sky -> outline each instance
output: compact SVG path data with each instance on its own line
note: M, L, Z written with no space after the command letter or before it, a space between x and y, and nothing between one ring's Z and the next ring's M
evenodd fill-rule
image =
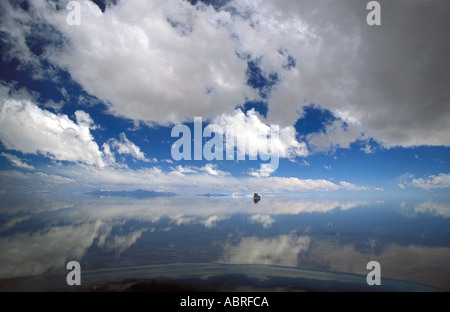
M233 1L139 0L52 1L40 0L21 1L3 0L0 7L0 195L31 193L79 193L97 190L148 190L182 195L221 194L240 196L251 194L382 194L446 194L450 186L450 43L448 39L450 2L437 0L412 0L380 1L380 25L368 25L366 0Z

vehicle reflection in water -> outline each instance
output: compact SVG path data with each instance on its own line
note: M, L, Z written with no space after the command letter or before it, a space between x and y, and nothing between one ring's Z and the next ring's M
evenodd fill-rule
M450 291L450 270L447 265L450 254L450 206L448 202L425 201L416 203L363 200L348 201L329 199L287 199L266 197L256 205L248 198L154 198L144 199L122 198L99 198L80 196L59 201L43 199L1 209L0 226L0 290L34 288L47 289L65 287L66 263L73 260L80 262L85 285L91 280L91 287L111 279L136 277L137 272L147 278L162 277L162 272L171 272L171 277L197 279L209 272L217 277L225 278L221 273L236 276L237 272L252 272L273 277L283 275L283 282L293 290L295 281L305 290L333 290L362 289L366 288L367 262L374 260L381 264L382 280L394 289L413 289L387 282L392 279L427 285ZM324 274L345 279L358 278L358 282L348 289L348 284L327 283ZM272 288L273 283L259 286Z
M261 199L261 198L256 192L253 197L253 200L256 205Z

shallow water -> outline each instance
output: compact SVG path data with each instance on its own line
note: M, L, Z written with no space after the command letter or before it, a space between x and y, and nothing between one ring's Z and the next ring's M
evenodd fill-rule
M213 284L220 290L221 286L235 284L245 289L241 274L251 272L261 281L278 278L276 283L259 284L259 288L286 290L298 290L305 285L305 290L350 290L340 284L331 284L322 274L331 274L355 278L360 290L367 286L366 277L370 271L366 267L369 261L380 262L382 286L392 279L430 286L450 292L450 203L434 199L415 200L339 199L316 197L294 198L264 198L256 204L249 198L164 197L143 199L114 197L106 198L80 195L69 198L29 197L3 203L0 209L0 290L77 290L66 284L67 262L74 260L80 262L83 286L104 287L112 280L144 278L148 281L156 277L174 280L184 278L201 280L213 276L217 277ZM308 287L321 280L319 287Z

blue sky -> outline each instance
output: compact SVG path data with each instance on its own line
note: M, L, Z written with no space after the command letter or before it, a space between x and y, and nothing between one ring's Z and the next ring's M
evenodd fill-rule
M256 192L264 194L344 193L397 194L446 194L450 185L450 163L449 46L447 38L449 4L434 0L425 6L421 1L382 1L382 26L367 26L365 1L340 1L331 7L324 1L180 1L80 1L80 25L69 25L67 2L35 1L3 1L1 5L0 120L0 191L2 195L18 192L84 192L97 189L120 190L143 189L193 195L209 193L244 195ZM234 127L239 137L251 140L259 150L270 143L280 162L275 168L267 166L268 161L250 160L246 150L246 160L235 160L174 160L171 147L179 138L170 135L176 125L188 125L194 138L194 117L202 117L202 129L209 125ZM266 132L276 126L281 130L279 137L267 136ZM210 139L204 137L202 146Z

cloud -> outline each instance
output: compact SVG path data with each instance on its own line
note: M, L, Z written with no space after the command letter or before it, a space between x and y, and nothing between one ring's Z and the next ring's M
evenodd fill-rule
M344 272L366 276L368 272L366 268L368 261L375 258L381 264L383 277L409 281L425 285L430 285L444 289L449 289L448 279L449 273L447 266L447 260L450 255L450 247L431 247L415 244L400 245L396 243L388 243L380 251L376 246L382 242L375 239L370 239L364 243L372 248L363 252L353 243L337 243L329 239L315 239L311 241L310 248L307 255L308 259L314 259L311 268L324 267L327 271ZM307 263L303 268L308 269Z
M226 245L224 249L224 254L220 262L232 264L263 264L289 266L298 266L298 254L302 252L307 252L310 245L310 237L306 236L285 235L281 235L276 237L264 239L253 237L245 237L236 245Z
M258 214L250 217L249 216L249 220L253 223L260 223L262 224L264 228L270 228L275 221L270 215L264 215Z
M48 23L44 20L40 14L31 14L27 11L22 9L18 2L2 1L0 4L0 18L2 22L0 25L0 31L2 34L2 56L4 61L9 62L13 60L19 60L20 64L16 67L18 71L29 71L30 75L33 79L46 79L54 77L54 68L51 66L43 66L41 57L37 56L33 49L35 43L41 40L46 41L55 42L61 39L58 32L48 27Z
M202 167L190 166L185 166L179 165L175 167L171 167L171 174L175 174L181 176L185 174L190 174L202 172L205 172L210 175L215 176L225 176L230 175L230 173L217 169L217 165L214 165L209 163Z
M109 140L109 146L115 149L117 154L125 154L130 155L134 158L138 160L146 161L150 161L145 156L138 146L137 146L127 138L123 131L120 135L120 140L112 139ZM110 148L109 151L110 153Z
M60 31L69 43L61 49L48 50L47 56L60 66L68 69L74 79L81 84L86 91L109 103L109 111L118 116L159 124L180 123L198 116L210 118L233 110L235 106L244 103L246 99L255 97L255 92L247 84L247 61L236 54L236 47L229 33L218 21L221 14L209 6L195 7L185 1L151 1L138 0L131 2L121 2L109 7L103 14L95 5L87 6L82 4L82 16L81 25L72 28L66 24L66 11L56 11L46 8L44 15L48 23Z
M35 168L31 165L29 165L22 161L21 159L14 155L5 153L1 153L0 156L7 158L7 160L11 162L14 166L30 170L35 170Z
M91 222L93 223L83 222L82 224L51 227L31 233L17 233L7 237L0 238L0 263L2 263L0 270L0 277L3 278L43 274L54 269L65 268L66 259L81 259L93 242L98 233L100 223Z
M80 162L92 165L100 166L104 166L101 152L98 146L90 132L87 113L78 111L77 118L80 122L80 125L69 119L67 115L58 115L42 109L32 102L27 100L17 100L10 98L2 98L0 101L0 140L7 149L16 150L26 154L40 154L48 156L56 160L63 161Z
M430 212L434 215L437 216L441 216L445 218L450 218L450 203L440 202L427 201L420 204L413 208L416 213L425 213Z
M254 23L256 38L269 48L258 50L263 67L279 66L275 60L275 46L296 59L295 69L288 71L277 70L281 80L274 88L269 99L268 119L272 122L292 124L295 113L303 103L317 103L354 128L356 134L366 132L387 147L426 145L450 145L450 139L446 133L450 126L449 94L447 85L450 77L448 56L450 48L444 29L450 26L446 16L450 10L450 4L437 1L380 1L382 9L382 26L369 28L365 20L367 13L364 2L349 0L332 3L321 1L267 1L247 2L238 6L238 0L232 3L243 16L245 11ZM329 133L331 143L348 138L349 132Z
M47 219L48 213L41 215L36 211L42 212L42 206L56 206L44 201L37 201L35 207L28 206L29 212L4 219L9 223L4 230L12 229L11 235L0 238L0 275L4 278L64 270L67 259L82 259L91 248L100 248L106 251L124 252L129 247L144 239L145 231L170 231L164 219L179 216L193 219L200 223L211 224L228 216L250 214L256 210L246 202L238 199L235 205L215 199L193 200L182 198L136 200L110 198L89 200L85 198L81 202L77 200L73 204L76 209L64 209L60 202L56 205L61 210L49 220L50 224L32 232L20 232L24 225L19 223L31 220ZM386 278L401 279L448 289L449 272L447 264L450 256L450 248L444 246L426 247L415 244L385 244L375 238L364 239L356 243L333 237L315 237L293 234L283 234L271 237L241 237L239 241L231 241L225 242L223 253L218 255L217 262L235 264L263 264L289 266L300 266L305 269L314 269L320 268L330 271L367 275L366 265L369 260L376 259L382 264L383 274ZM346 203L320 200L289 200L281 202L277 198L266 204L264 199L257 206L263 209L262 215L309 212L324 212ZM130 230L127 224L136 218L145 224L149 222L154 223L161 219L163 224L154 224L143 229L135 228ZM249 218L243 219L252 222Z
M138 170L133 170L117 164L115 159L116 155L131 155L134 159L147 161L141 149L128 139L125 134L121 134L119 140L113 138L105 142L100 150L89 130L97 127L90 115L80 109L74 113L77 122L70 120L67 115L55 114L39 107L30 100L23 99L19 100L5 97L1 105L0 116L0 139L6 148L17 150L25 154L42 154L58 161L69 161L67 165L50 167L51 174L37 172L33 175L25 175L16 171L3 172L5 184L11 189L19 189L17 181L24 181L23 186L34 190L40 185L41 190L53 190L64 187L66 191L70 189L75 192L88 189L97 189L107 187L111 189L148 189L158 191L169 191L179 194L197 194L199 189L213 193L219 188L231 194L238 193L243 194L252 193L256 190L267 193L334 191L350 189L348 184L336 184L326 179L308 179L269 177L275 171L271 164L262 164L261 169L248 172L251 177L235 178L228 172L219 169L217 165L207 164L202 167L179 165L171 168L172 172L164 172L158 167L150 167ZM279 136L269 136L271 127L262 122L253 110L246 114L238 110L230 115L224 115L217 119L219 125L236 127L237 133L245 138L250 137L256 145L256 150L260 150L265 145L273 146L273 151L279 153L280 157L294 157L306 154L305 144L297 141L293 127L286 127L279 130ZM352 189L359 189L358 185Z
M48 174L41 172L24 172L16 170L0 170L0 180L2 185L2 189L8 193L43 193L51 191L61 191L69 187L74 187L76 184L76 180L56 174Z
M143 233L147 231L148 229L137 230L132 232L125 235L111 234L112 226L111 228L107 228L107 230L103 229L103 233L100 233L98 243L97 242L98 247L102 248L108 251L115 251L116 257L119 257L121 253L122 253L130 247L135 244L137 240L141 237Z
M147 159L139 147L129 140L124 133L120 133L119 140L112 138L103 144L101 151L90 131L98 128L88 113L78 109L74 114L76 122L72 121L67 115L53 113L40 107L24 95L19 95L19 99L13 98L8 95L5 87L1 87L0 110L0 140L7 149L16 150L26 154L40 154L59 161L78 162L101 167L110 166L117 166L115 155L130 155L133 159L148 162L156 162L156 159ZM15 156L3 153L15 166L31 169L32 167L22 162Z
M216 226L218 222L229 219L229 217L223 216L211 216L208 218L203 222L202 222L206 228L212 228Z
M207 164L203 167L199 168L200 171L203 171L211 175L216 176L221 176L230 175L230 173L223 171L217 169L217 165L213 165L209 163L210 164Z
M101 198L97 197L76 196L60 198L56 196L46 196L46 194L28 194L25 198L22 193L12 196L12 204L2 212L6 215L26 215L30 213L40 213L61 210L83 211L86 216L92 216L93 218L112 219L128 218L132 216L144 221L154 222L167 218L176 225L197 223L207 226L216 224L220 221L228 219L235 214L246 215L245 219L252 223L256 222L268 227L278 220L277 216L316 213L326 213L336 209L347 210L358 208L372 204L382 205L382 203L370 201L352 200L338 200L302 198L270 197L262 193L262 199L259 203L256 211L252 199L252 194L247 193L235 198L230 207L230 201L223 198L204 197L190 196L171 197L169 201L167 197L137 198L105 197ZM25 204L22 199L27 199ZM127 209L122 208L126 205Z
M396 180L398 180L397 184L401 189L405 189L407 184L408 185L409 185L411 181L414 177L415 176L411 173L408 172L403 174Z
M432 175L425 179L424 178L412 179L411 184L412 186L421 188L427 190L450 188L450 174L441 173L438 175Z
M167 173L158 167L152 167L137 169L131 169L125 166L108 166L102 167L73 163L62 166L51 167L51 174L41 172L29 173L24 173L15 170L9 171L1 171L2 188L7 191L32 191L41 192L46 191L85 192L91 190L105 189L109 190L126 191L140 189L175 193L181 195L197 195L201 189L203 193L216 193L219 188L221 193L243 195L252 194L256 191L262 194L284 194L304 192L368 191L374 188L357 185L344 181L337 183L324 179L304 179L269 176L261 176L236 177L211 165L206 165L202 167L188 166L181 166L173 167Z
M414 187L424 189L430 191L434 190L450 188L450 174L442 173L437 174L439 175L431 175L425 178L415 178L414 174L410 173L406 173L398 178L398 186L402 189L406 189L406 187Z
M344 181L342 181L339 183L342 189L347 190L358 191L369 190L372 188L365 186L360 186ZM377 188L376 190L381 190Z
M248 173L249 175L257 178L260 177L268 177L275 171L270 164L261 164L261 168L256 170L255 169L251 169Z
M367 145L365 147L360 149L362 151L366 154L371 154L375 153L375 148L369 144L365 144Z
M248 60L255 61L264 77L274 76L275 85L266 87L268 111L266 123L279 125L281 129L291 126L302 116L303 106L315 103L329 110L349 127L343 132L339 125L309 137L317 151L338 148L346 148L364 133L381 143L383 147L429 145L449 145L450 114L448 84L450 77L450 48L446 31L449 27L450 2L437 0L421 1L400 0L396 1L379 0L382 10L382 26L368 26L366 4L356 0L337 1L332 4L327 0L307 1L229 1L218 10L200 3L194 6L187 1L122 1L109 5L103 13L95 5L82 2L81 26L69 26L66 21L67 10L56 10L54 4L41 0L30 3L30 9L25 11L6 2L2 2L2 24L7 60L16 57L22 61L20 68L29 66L35 78L52 76L51 67L42 65L44 61L68 70L71 76L89 93L107 103L110 113L137 121L167 125L191 120L196 115L210 120L233 112L234 108L252 99L261 99L257 91L248 85ZM41 54L34 54L26 39L38 34L46 43Z
M200 224L208 228L214 227L220 222L228 219L237 214L243 217L242 221L259 222L268 226L276 222L276 215L296 214L304 212L326 212L336 208L340 205L348 207L357 206L357 202L346 202L317 200L265 199L258 204L259 216L253 216L255 209L247 200L235 199L233 205L227 200L208 198L173 198L169 201L165 198L138 199L122 198L99 198L77 197L61 201L53 197L40 196L35 198L32 205L18 205L17 210L10 206L0 231L10 231L10 235L0 237L0 276L4 278L39 274L55 270L64 270L67 259L82 259L91 248L97 248L107 253L111 251L118 256L143 239L145 234L156 229L167 231L183 224ZM281 235L270 238L244 237L236 244L226 243L224 253L218 260L228 263L261 263L296 266L299 253L309 252L311 245L309 237L294 235ZM32 220L40 220L44 222L40 228L36 228L31 232L24 232L27 222L36 222ZM148 227L130 229L127 225L134 220L139 220L145 224L149 222L153 224ZM49 211L53 211L54 218L48 219ZM166 219L170 219L170 228L165 223ZM155 224L162 219L163 224Z
M306 139L313 152L321 152L334 151L339 148L349 148L351 143L357 140L362 138L362 134L357 127L345 123L340 120L336 120L331 124L327 125L323 131L321 131L307 135Z
M222 131L226 131L226 141L236 139L236 146L239 154L255 157L263 155L284 158L294 158L298 156L308 156L308 151L305 142L298 142L296 136L296 132L293 126L280 127L277 125L269 125L265 123L259 117L253 109L245 113L238 109L232 114L224 114L216 118L212 123L218 125ZM245 142L245 150L241 148L238 142ZM228 133L228 129L234 133Z
M175 167L171 167L171 173L174 174L182 175L186 173L194 173L198 172L198 169L194 169L190 166L185 166L179 165Z
M87 127L91 129L94 129L98 127L94 126L94 123L92 119L89 114L83 111L79 110L76 110L74 114L76 118L76 121L78 125L82 125Z

